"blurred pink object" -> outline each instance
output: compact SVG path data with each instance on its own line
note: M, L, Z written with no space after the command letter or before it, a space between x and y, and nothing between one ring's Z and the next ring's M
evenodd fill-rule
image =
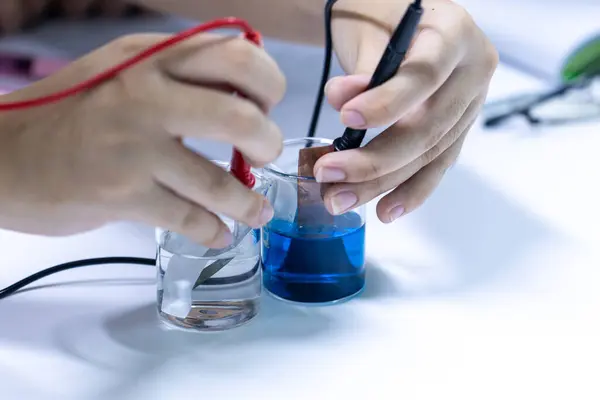
M40 58L34 59L33 68L32 72L34 76L42 78L49 76L55 73L70 63L70 61L62 60L58 59Z
M69 64L69 61L60 59L45 57L13 53L6 53L0 52L0 75L25 79L30 80L35 80L44 78L56 72Z
M56 58L44 57L16 53L0 52L0 95L6 94L24 87L37 80L42 79L55 73L70 63L70 61Z

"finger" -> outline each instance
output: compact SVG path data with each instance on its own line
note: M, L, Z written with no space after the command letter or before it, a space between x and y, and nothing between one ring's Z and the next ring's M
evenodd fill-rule
M478 113L482 101L474 102L473 99L476 95L471 92L478 89L465 84L468 72L461 69L455 71L445 85L420 107L418 111L413 113L404 120L393 125L373 139L365 146L361 148L331 153L324 156L315 164L315 175L319 181L328 182L364 182L379 178L404 167L425 154L435 146L454 125L466 115L469 121Z
M23 23L24 19L24 10L20 1L21 0L2 0L0 3L0 30L5 33L12 33L20 29Z
M88 11L90 10L93 4L97 0L60 0L61 5L63 11L67 17L75 19L82 18L86 16Z
M178 142L174 141L161 147L161 153L154 176L159 182L190 201L201 205L212 212L224 214L233 219L244 223L253 228L259 228L268 222L273 216L273 209L265 198L259 194L247 188L225 170L188 149Z
M385 223L390 223L420 207L431 195L442 179L446 171L457 159L467 133L474 122L473 120L465 132L460 136L458 140L437 158L432 162L425 166L409 179L394 190L382 198L377 205L377 214L380 220Z
M397 75L382 85L367 91L346 103L341 110L342 122L347 126L355 128L368 128L388 125L397 121L436 92L450 75L462 56L462 47L456 46L439 32L432 29L425 29L420 31L411 50L407 54L406 59L400 68Z
M357 44L351 47L345 49L345 55L344 59L354 60L354 65L348 69L345 71L351 71L355 75L361 75L372 76L377 66L389 43L392 32L388 29L368 21L355 21L347 20L346 23L356 25L360 30L360 35L353 37ZM339 51L337 44L336 45L336 52ZM340 38L339 42L345 41Z
M367 75L349 75L351 76L337 77L332 78L327 84L325 88L325 93L329 103L335 110L340 111L343 105L350 100L364 91L367 87L371 77Z
M432 160L439 156L441 152L447 149L455 140L454 134L447 134L443 139L439 146L436 146L417 160L398 170L383 176L383 177L360 183L343 183L332 186L325 194L324 201L327 208L332 214L337 215L342 214L352 209L369 202L380 195L389 191L395 188L409 179L426 165L426 160Z
M277 158L282 151L283 141L283 136L276 124L266 116L256 104L248 100L218 91L168 80L164 91L150 100L155 102L153 107L149 108L148 120L154 121L154 126L161 126L172 135L212 139L231 144L240 150L255 167L263 166Z
M420 170L419 162L415 161L406 167L377 179L362 183L347 183L337 184L328 189L324 197L324 202L329 212L334 215L339 215L347 212L359 206L367 203L379 195L388 191L396 187L407 180Z
M450 129L435 146L415 160L405 166L382 177L359 183L347 183L337 184L328 189L324 197L326 206L331 213L335 215L343 213L368 202L404 183L424 167L435 160L447 151L465 131L469 129L476 117L476 113L466 113L461 120ZM477 108L480 101L478 100L474 102L473 108Z
M171 191L156 184L139 204L135 204L127 216L132 219L170 230L181 234L210 248L225 248L233 242L232 234L224 223L215 215L209 212L204 208L179 196Z
M205 37L192 38L162 59L160 64L167 74L173 78L186 82L193 82L203 84L226 84L250 99L259 103L263 108L268 110L281 101L284 95L286 86L285 77L275 62L264 50L242 38L225 38L212 35L201 35Z

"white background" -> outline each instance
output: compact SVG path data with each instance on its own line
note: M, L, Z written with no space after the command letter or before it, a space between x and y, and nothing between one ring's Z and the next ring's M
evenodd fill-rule
M162 331L155 317L154 269L140 266L99 266L63 273L35 284L45 286L0 301L0 398L5 399L272 399L543 399L600 399L598 383L600 281L599 226L600 126L596 123L534 129L515 123L494 131L473 130L459 161L423 208L392 225L379 224L371 206L368 218L368 285L363 297L343 305L327 308L290 307L265 297L261 314L249 325L223 334L197 335ZM0 288L52 264L85 257L116 255L154 256L152 229L118 224L70 238L52 239L0 232L1 259ZM321 51L269 42L268 47L289 75L289 94L274 116L291 138L305 133L320 68ZM541 83L503 66L494 77L491 99L541 87ZM342 132L336 114L327 108L321 127L322 135L332 137ZM202 148L210 153L221 154L222 148ZM99 31L88 27L88 32L100 41ZM84 48L69 35L72 47Z

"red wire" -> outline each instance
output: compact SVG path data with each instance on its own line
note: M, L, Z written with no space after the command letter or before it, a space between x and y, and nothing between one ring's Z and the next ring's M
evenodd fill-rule
M211 21L181 32L165 40L154 45L119 64L91 78L66 89L45 96L16 102L0 103L0 111L13 111L31 108L56 102L94 88L113 78L123 71L158 53L198 34L211 30L230 27L235 27L242 30L246 39L258 45L262 44L260 33L254 30L245 20L234 17L229 17ZM233 175L248 187L253 188L256 179L251 172L250 167L238 150L234 149L231 161L231 170Z

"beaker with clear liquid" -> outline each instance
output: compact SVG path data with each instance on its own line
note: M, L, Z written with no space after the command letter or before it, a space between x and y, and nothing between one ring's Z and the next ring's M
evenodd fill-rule
M234 234L234 243L225 249L210 249L193 241L178 233L158 228L156 232L157 248L157 306L159 318L170 327L198 331L219 331L233 328L248 322L258 314L260 303L262 273L260 255L260 230L251 228L220 214L222 220ZM270 187L270 181L257 171L252 170L257 180L253 189L266 197ZM230 164L221 162L214 162L227 170Z

